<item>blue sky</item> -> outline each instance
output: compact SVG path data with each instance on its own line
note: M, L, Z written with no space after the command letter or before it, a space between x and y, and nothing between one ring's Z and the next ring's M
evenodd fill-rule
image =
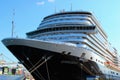
M120 55L120 26L119 28L120 20L120 0L0 0L0 40L4 39L5 38L11 37L11 30L12 26L13 12L15 12L14 21L15 28L14 29L14 37L18 36L18 37L22 38L26 38L26 37L25 33L31 31L35 30L38 26L41 21L45 16L55 13L55 9L56 7L56 12L59 12L64 9L66 11L70 11L71 7L71 3L72 5L72 10L75 11L81 11L81 10L85 11L89 11L93 12L93 13L98 20L102 26L105 32L107 33L109 42L113 45L112 46L116 48ZM16 60L11 53L11 52L8 51L0 41L0 53L2 53L6 56L7 56L14 61L16 61Z

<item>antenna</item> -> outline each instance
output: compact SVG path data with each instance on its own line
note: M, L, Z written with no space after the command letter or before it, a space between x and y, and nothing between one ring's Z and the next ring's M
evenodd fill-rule
M15 36L14 35L14 19L15 13L15 9L13 9L13 13L12 22L12 30L11 37Z
M56 12L56 5L55 7L55 14Z
M71 12L72 10L72 2L71 4Z

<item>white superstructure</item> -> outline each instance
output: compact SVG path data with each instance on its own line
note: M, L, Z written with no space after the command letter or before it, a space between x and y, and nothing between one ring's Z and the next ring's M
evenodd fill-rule
M119 58L118 55L117 50L111 46L107 39L107 36L101 26L92 14L88 12L82 12L86 14L81 14L81 12L65 12L61 13L60 13L52 15L45 17L37 29L38 30L32 31L34 32L27 33L29 39L35 39L49 41L65 42L76 44L78 48L79 47L85 47L85 48L90 50L94 52L107 60L114 63L115 65L119 65L118 62L119 62L118 59Z

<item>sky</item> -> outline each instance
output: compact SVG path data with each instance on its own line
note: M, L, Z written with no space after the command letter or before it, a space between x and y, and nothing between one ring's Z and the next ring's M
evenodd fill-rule
M120 25L119 27L120 21L120 0L0 0L0 53L3 53L6 57L7 59L5 60L17 61L17 60L7 48L2 44L1 40L5 39L3 38L7 38L11 37L12 29L12 20L14 20L14 37L25 38L26 38L26 33L34 30L37 29L38 26L44 17L54 13L56 12L60 12L61 10L70 11L71 9L71 4L72 6L72 11L89 11L93 13L93 14L97 19L103 28L105 32L106 32L108 37L108 41L112 44L112 46L116 48L119 54L120 54Z

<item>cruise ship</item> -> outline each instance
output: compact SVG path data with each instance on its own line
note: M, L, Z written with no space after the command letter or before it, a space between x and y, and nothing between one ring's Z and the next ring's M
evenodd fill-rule
M36 80L91 80L95 79L106 80L119 80L120 78L120 57L118 54L116 49L112 47L107 38L108 38L105 32L97 20L91 12L83 11L68 11L64 12L63 10L63 12L51 14L43 18L42 22L39 25L36 30L26 33L27 37L28 38L7 38L2 40L2 41L6 47L10 50L17 59L26 67Z

